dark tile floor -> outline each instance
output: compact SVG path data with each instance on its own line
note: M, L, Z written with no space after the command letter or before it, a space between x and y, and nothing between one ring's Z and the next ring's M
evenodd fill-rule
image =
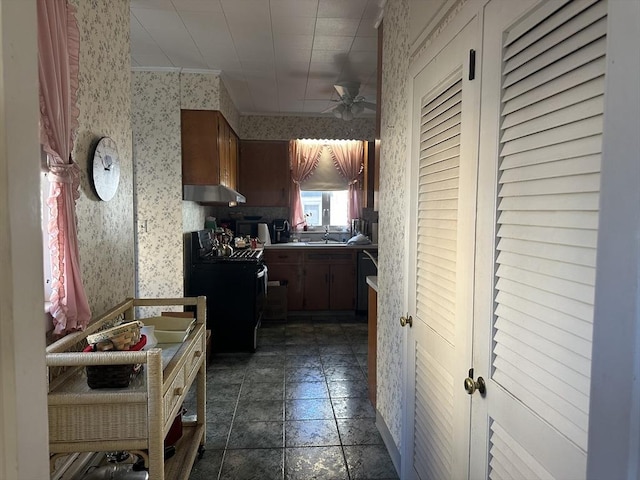
M195 461L190 480L225 480L276 479L281 480L340 479L349 480L398 478L390 458L375 425L375 411L367 397L366 369L367 357L367 323L357 317L299 317L283 322L263 322L259 332L257 351L253 354L216 354L207 369L207 424L206 451L202 459Z

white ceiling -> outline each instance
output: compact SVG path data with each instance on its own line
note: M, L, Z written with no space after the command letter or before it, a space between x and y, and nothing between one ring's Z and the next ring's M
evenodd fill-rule
M132 66L150 68L167 67L202 70L219 70L237 108L243 114L284 115L318 115L338 98L332 85L341 81L360 81L360 93L370 102L376 102L377 32L375 25L385 0L131 0L131 50ZM375 115L366 110L364 115Z

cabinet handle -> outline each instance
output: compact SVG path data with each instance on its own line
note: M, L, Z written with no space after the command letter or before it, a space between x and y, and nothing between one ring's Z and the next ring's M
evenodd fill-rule
M174 394L175 396L179 396L183 394L183 390L184 391L182 387L178 387L174 389Z
M201 357L202 353L202 352L198 350L194 352L194 357L198 358Z

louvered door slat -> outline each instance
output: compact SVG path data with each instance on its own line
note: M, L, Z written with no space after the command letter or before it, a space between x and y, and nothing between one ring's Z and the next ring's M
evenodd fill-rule
M426 122L423 126L425 130L421 137L421 141L434 138L448 130L455 127L459 128L461 118L461 114L452 107L449 117L437 117L430 122Z
M501 183L507 183L547 178L567 176L573 174L581 174L598 173L601 160L600 155L592 155L563 160L552 162L547 162L509 169L503 171L500 178Z
M566 296L550 292L543 291L531 286L505 278L500 278L497 283L496 287L501 290L528 301L537 306L543 305L547 305L550 309L562 312L565 311L571 311L573 316L584 321L588 321L592 316L593 308L589 305Z
M496 299L499 304L496 309L497 313L503 304L525 315L536 318L553 325L560 329L571 333L579 339L591 341L591 330L589 320L574 314L574 312L570 315L561 310L555 305L540 303L535 299L527 298L527 292L515 288L518 284L503 282L502 288Z
M601 135L593 135L593 136L579 139L559 144L546 146L535 150L527 151L517 154L503 157L502 162L502 170L519 166L536 164L558 160L561 160L600 153L601 151L602 139Z
M531 120L524 122L512 127L508 128L503 123L503 132L502 141L505 142L530 135L540 133L546 130L575 122L581 119L602 115L604 110L603 97L599 96L567 107L563 109L554 111Z
M499 195L501 197L517 196L558 194L565 193L576 193L597 192L599 189L599 173L591 174L558 177L541 180L535 180L522 182L502 183Z
M598 77L584 83L572 89L563 91L552 96L514 111L504 116L502 125L504 129L527 122L545 115L580 103L595 97L602 98L601 93L604 89L604 76L598 76Z
M542 339L545 339L552 344L566 350L565 355L575 354L571 361L579 364L583 364L585 359L589 357L591 349L591 345L589 340L578 337L563 329L556 323L549 323L548 318L544 318L528 315L512 308L506 303L501 303L496 310L496 315L500 318L506 318L511 323L538 336Z
M504 210L499 217L500 223L507 223L515 225L529 225L564 228L589 229L593 229L597 228L598 222L598 216L596 212L590 211L579 211L569 213L565 211L557 211L553 213L547 212L532 211Z
M567 245L574 245L578 247L595 248L597 237L597 233L589 230L584 230L564 228L563 229L534 226L508 225L505 224L500 227L498 234L500 238L510 238L534 241L545 243Z
M415 457L414 466L422 478L439 478L451 471L451 460L450 449L452 433L451 428L452 420L451 411L452 379L444 370L438 367L437 359L417 345L416 352L416 402L414 422L415 440L415 451L421 453ZM423 388L429 385L428 392ZM423 434L428 431L428 435Z
M540 352L527 349L527 345L515 337L505 335L501 332L501 343L495 348L499 356L496 363L507 362L513 367L517 369L542 386L538 390L538 397L551 397L547 402L555 408L560 409L567 406L571 411L566 415L575 423L579 423L583 418L584 413L588 408L588 385L586 390L579 390L568 384L567 380L574 381L575 373L557 364L548 361L549 365L544 363L545 357ZM584 377L580 381L584 384Z
M560 77L602 57L606 47L606 41L602 39L585 46L571 55L565 57L561 57L557 62L551 63L548 67L534 72L528 77L519 78L515 75L517 71L512 73L511 76L505 84L508 85L504 90L505 94L504 100L510 100L510 99L535 89L540 85L551 81Z
M458 109L457 106L462 102L462 83L461 80L454 83L446 90L436 96L422 107L421 128L423 126L438 116L448 116L444 113L455 107L454 111L457 113Z
M515 439L497 422L491 422L490 442L492 446L493 455L498 455L499 458L504 457L508 457L516 472L506 478L512 479L519 478L547 480L553 480L553 476ZM502 475L502 471L492 472L491 479L494 473Z
M507 279L533 288L537 290L552 293L558 292L563 297L579 302L587 302L593 297L594 291L594 287L585 285L572 280L565 280L535 273L519 268L513 268L506 265L500 265L497 274L501 279Z
M545 131L509 141L503 144L501 151L501 155L506 156L550 145L558 144L599 134L602 130L602 116L594 117L580 120Z
M535 57L540 62L546 56L545 63L548 64L574 50L581 45L589 43L603 35L605 31L598 31L602 26L597 21L606 16L606 6L602 4L596 4L595 6L585 11L579 16L573 18L548 34L529 46L524 50L508 59L502 71L507 74L527 63L527 58ZM521 74L526 75L528 70L522 69ZM531 67L533 72L539 68Z
M589 391L589 381L588 376L589 370L587 358L569 350L544 338L540 335L515 324L511 317L514 312L505 308L504 312L508 317L500 317L500 322L504 328L499 333L500 344L496 348L501 355L506 355L501 349L505 347L527 356L537 367L546 371L550 377L554 377L559 382L564 383L574 397L577 393L586 397ZM554 358L533 348L533 345L549 348L554 354ZM518 341L521 335L530 342ZM587 406L586 399L582 399L583 407ZM572 381L567 383L564 379Z
M505 105L503 111L503 115L507 114L525 107L534 104L543 99L549 98L568 89L566 84L572 84L579 85L598 78L604 75L606 67L606 62L602 56L597 56L597 51L593 60L574 69L561 68L561 70L567 72L559 76L558 72L552 72L543 77L523 80L509 89L505 94L503 101ZM596 49L602 45L601 43Z
M565 245L551 244L526 240L507 238L503 238L499 240L498 247L499 252L513 252L537 258L553 260L565 263L585 266L595 268L595 253L593 249L589 248L579 248L573 245Z
M460 138L454 137L427 148L421 145L421 150L420 152L421 158L429 157L436 154L440 153L452 148L460 146L459 139Z
M534 271L546 275L584 283L592 285L595 280L595 269L579 265L564 262L548 260L543 258L513 253L506 251L501 251L498 257L498 263L516 268L520 270Z
M427 165L420 169L420 175L427 175L440 172L447 171L453 171L457 169L457 163L458 161L456 157L452 158L444 159L443 160Z
M576 439L575 443L581 448L586 449L586 430L563 415L564 412L558 411L546 402L556 398L553 392L548 392L544 391L543 387L529 378L521 378L518 369L504 363L500 370L496 370L495 377L496 381L519 398L527 398L529 406L535 411L540 412L544 412L547 420L554 425L554 427L566 433L569 438ZM579 423L585 426L588 419L588 415L582 415ZM542 391L547 395L543 398L538 397L537 393L537 392ZM565 405L565 411L569 410ZM521 384L520 379L524 381Z
M532 210L548 210L552 211L559 210L598 210L599 195L596 191L589 193L562 194L546 195L543 197L506 197L499 200L499 210L517 210L521 211Z

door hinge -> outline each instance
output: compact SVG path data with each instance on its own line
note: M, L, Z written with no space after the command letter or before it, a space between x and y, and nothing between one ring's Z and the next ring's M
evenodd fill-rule
M469 74L468 78L469 80L473 80L475 79L476 57L476 52L474 49L470 49L469 54Z

